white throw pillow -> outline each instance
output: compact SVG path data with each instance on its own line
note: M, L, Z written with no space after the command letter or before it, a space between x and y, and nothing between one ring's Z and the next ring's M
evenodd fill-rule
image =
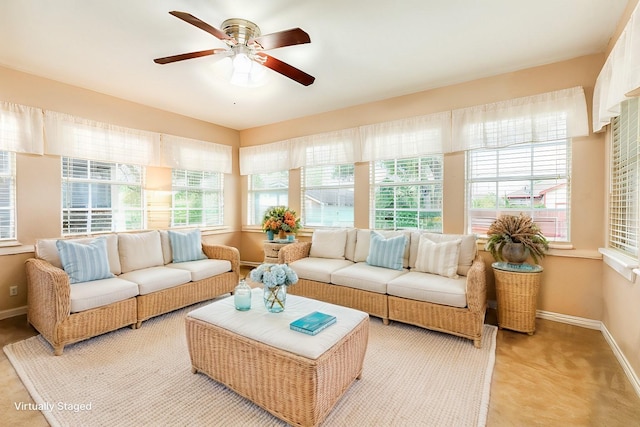
M164 265L164 262L159 231L153 231L138 233L122 233L118 234L118 242L122 272L124 273L145 268Z
M461 241L460 239L436 243L423 235L420 238L416 262L416 270L421 272L437 274L443 276L451 278L459 278L457 272Z
M312 240L312 244L310 250L310 257L314 257L336 259L345 259L345 248L347 240L347 229L318 229L313 231Z

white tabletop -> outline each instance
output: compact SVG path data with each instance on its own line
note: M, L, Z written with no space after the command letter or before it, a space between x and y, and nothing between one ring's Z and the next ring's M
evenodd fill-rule
M332 347L357 326L368 314L361 311L306 298L294 295L287 295L285 310L279 313L269 313L263 303L263 288L254 288L252 292L252 305L249 311L239 311L235 309L233 296L222 299L188 313L189 317L210 323L251 339L310 359L316 359ZM314 311L318 311L336 316L337 322L313 336L291 330L288 325L293 321Z

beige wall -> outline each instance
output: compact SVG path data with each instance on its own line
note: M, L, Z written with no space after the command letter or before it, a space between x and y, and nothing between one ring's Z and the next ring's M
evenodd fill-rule
M205 236L205 241L231 244L239 247L241 222L236 210L240 204L238 153L239 136L237 131L202 121L164 111L9 69L0 67L0 100L66 113L85 118L133 128L203 140L233 146L233 173L225 176L225 218L228 228L217 234ZM32 250L31 246L37 238L60 236L60 225L61 163L59 157L18 154L16 158L17 174L17 226L18 238L23 247L17 248L0 248L0 316L4 311L26 306L26 279L24 271L24 260L32 256L33 252L17 253ZM150 189L170 188L170 170L161 168L149 168L145 188ZM11 285L19 285L19 294L15 297L8 297Z
M302 135L353 127L366 124L431 113L525 96L576 86L584 86L590 113L594 82L604 62L604 55L592 55L566 61L386 100L248 130L240 131L241 147L267 143ZM574 139L572 147L572 188L571 227L573 250L556 250L541 263L545 268L538 309L597 320L602 316L601 263L597 249L603 245L603 221L604 173L603 169L604 135L591 135L587 137ZM444 172L444 233L465 233L465 153L454 153L445 155ZM368 228L369 208L368 164L356 164L355 227ZM261 261L260 243L264 236L260 233L243 233L241 254L246 261ZM299 171L292 171L291 188L299 188ZM299 191L294 195L290 192L290 205L300 207ZM489 272L490 298L494 296L493 279ZM491 261L490 257L485 257L488 266Z

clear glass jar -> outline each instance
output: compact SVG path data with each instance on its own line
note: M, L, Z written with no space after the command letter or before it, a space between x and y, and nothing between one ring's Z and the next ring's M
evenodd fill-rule
M234 300L235 308L240 311L246 311L251 308L252 290L250 286L246 282L243 278L239 283L234 290Z

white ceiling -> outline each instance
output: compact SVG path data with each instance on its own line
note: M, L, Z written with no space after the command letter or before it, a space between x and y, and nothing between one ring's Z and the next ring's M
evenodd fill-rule
M323 112L604 51L628 0L268 0L182 0L0 0L0 65L239 130ZM316 77L315 84L305 87L268 69L268 82L260 88L243 88L231 85L227 77L230 67L229 59L215 61L211 56L164 65L154 64L154 58L201 50L227 47L224 43L207 33L169 14L173 10L187 12L217 28L227 18L243 18L258 23L263 34L299 27L310 34L311 43L272 50L268 53Z

